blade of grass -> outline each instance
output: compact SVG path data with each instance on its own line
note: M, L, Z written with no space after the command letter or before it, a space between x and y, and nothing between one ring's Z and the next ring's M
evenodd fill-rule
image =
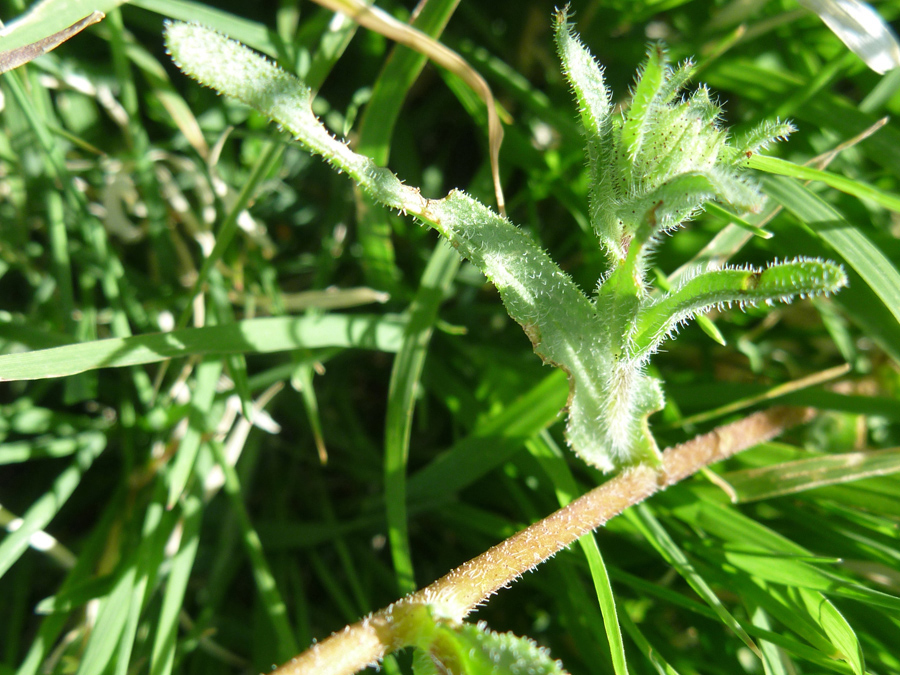
M165 508L165 487L161 480L155 484L153 499L146 512L144 530L141 535L139 548L129 570L134 569L134 580L129 601L126 603L127 617L121 629L114 669L115 675L127 675L131 656L139 639L140 621L149 590L154 588L166 550L166 543L175 527L178 511ZM101 630L101 622L105 618L110 623L117 621L120 614L115 608L106 606L99 616L95 631ZM112 641L110 637L99 637L98 654L102 655L106 644ZM99 671L93 671L86 666L85 675ZM103 626L104 633L108 631L108 626ZM98 663L102 663L102 657L98 656ZM108 617L103 616L104 610L108 613Z
M357 152L372 158L379 166L387 166L394 128L407 93L427 61L425 55L398 44L388 58L374 86L360 124ZM392 288L399 277L391 236L391 228L388 214L357 188L358 235L363 251L363 267L371 284L379 288ZM412 21L413 27L434 38L438 38L458 4L458 0L429 0L421 4Z
M888 193L868 184L836 174L806 166L796 164L776 157L755 154L747 160L747 166L771 174L809 181L818 181L852 196L870 200L894 212L900 212L900 196Z
M619 675L627 675L628 671L615 597L611 585L607 569L593 533L589 533L579 538L579 544L588 562L598 601L600 606L615 673ZM532 454L536 457L553 484L560 507L565 506L579 495L578 487L560 449L547 431L543 429L537 437L525 443Z
M0 544L0 577L2 577L27 549L32 536L46 527L56 515L79 485L83 476L90 468L95 460L106 447L106 438L94 438L81 446L68 468L59 474L49 491L35 501L25 513L18 528L6 536Z
M107 536L109 529L120 515L125 491L120 488L113 494L104 511L76 559L75 567L69 573L59 587L57 594L64 596L87 584L95 577L99 559L107 544ZM15 675L36 675L44 664L51 651L57 643L57 638L69 620L69 616L65 612L44 617L28 652L23 659Z
M679 672L667 661L662 657L658 650L643 634L637 626L625 611L620 614L619 619L621 625L632 639L638 648L660 675L679 675Z
M624 513L625 517L642 533L647 540L663 557L668 563L672 565L694 590L716 613L720 620L740 638L755 655L762 657L759 649L752 639L715 594L706 581L690 562L685 554L661 525L647 506L642 503Z
M869 238L857 227L852 226L839 212L809 190L791 179L780 177L767 177L764 181L764 190L801 221L807 225L845 259L850 266L863 278L900 323L900 275L895 266Z
M515 453L521 450L523 441L556 421L568 397L568 388L566 376L562 371L556 370L506 408L483 423L468 437L459 442L428 465L411 476L407 484L408 498L411 503L424 501L437 502L452 495L506 461Z
M153 363L172 358L202 354L255 353L259 354L296 349L312 349L324 347L355 347L394 352L400 347L404 323L396 318L365 315L326 315L316 317L278 317L246 320L227 325L175 330L171 332L136 336L128 338L114 338L23 353L0 356L0 381L22 380L60 377L98 368L115 367Z
M790 588L786 595L793 595L793 600L804 605L810 616L815 617L822 628L842 658L848 662L856 675L862 675L866 672L865 661L861 645L854 630L843 616L831 602L819 592L801 588L792 593Z
M130 4L172 19L200 23L225 34L249 46L274 58L278 58L279 54L278 44L273 38L273 33L263 24L242 17L230 12L215 8L203 3L184 0L128 0Z
M244 183L223 220L217 233L213 250L204 258L192 289L191 296L196 296L206 282L211 271L227 249L238 230L238 220L240 215L248 206L256 194L260 184L280 159L285 149L284 145L273 140L263 148L247 179ZM182 312L177 323L177 328L184 328L188 324L193 306L190 302Z
M35 3L23 14L8 22L0 30L0 72L6 72L52 50L81 31L103 19L105 13L115 8L126 0L45 0Z
M139 104L138 86L134 79L127 52L127 37L120 10L116 8L110 11L107 24L109 31L113 65L122 105L127 114L127 125L124 129L126 140L130 147L130 159L134 162L137 187L146 208L146 228L158 263L157 278L161 283L167 283L178 276L174 262L177 258L171 242L169 230L169 211L162 197L162 190L156 176L151 153L151 142L144 124Z
M718 408L677 420L670 426L682 427L707 421L748 408L759 403L773 400L809 387L819 385L847 374L851 369L851 365L845 364L815 373L768 389L763 393L743 398Z
M229 499L232 511L237 519L245 551L248 557L263 608L274 630L279 658L286 660L298 651L295 635L287 615L287 608L275 581L258 535L253 525L243 500L241 484L236 471L227 460L219 443L213 441L209 445L225 477L224 489Z
M748 502L802 492L823 486L850 482L873 476L888 475L900 471L900 448L882 449L816 457L752 469L729 472L721 476L735 491L740 502Z
M131 336L131 328L119 282L123 274L121 263L109 250L107 234L103 226L90 211L87 199L83 191L78 189L66 166L63 154L53 141L43 115L27 94L17 72L11 72L3 75L13 94L16 104L20 107L37 139L42 152L46 169L49 175L60 184L68 206L70 218L76 218L81 235L96 258L101 269L100 284L104 295L111 305L113 315L111 326L113 334L121 338ZM138 369L132 369L131 375L142 402L148 402L152 396L152 385L147 374ZM93 295L94 275L83 274L80 278L85 296ZM86 322L92 317L86 307L82 330L93 331L95 326ZM132 303L130 310L134 311L136 306Z
M106 435L99 431L87 431L72 436L30 439L26 441L15 441L0 445L0 466L8 464L21 463L44 458L59 458L69 456L88 446L105 445Z
M181 441L167 476L168 490L167 507L171 509L181 497L191 475L202 439L209 431L215 421L209 419L218 381L224 365L221 360L206 359L196 370L196 387L191 396L190 406L188 414L188 428Z
M141 530L137 549L124 557L115 574L115 582L109 594L100 600L96 621L93 625L81 660L75 675L93 675L107 671L113 663L118 664L122 658L113 659L119 646L118 657L123 657L127 665L137 629L137 618L140 614L146 592L158 572L166 541L175 523L175 512L167 512L164 505L165 490L162 483L158 483L152 500L145 513ZM114 529L110 534L115 538L117 534Z
M156 626L157 633L154 639L150 664L150 675L169 675L173 669L178 633L178 616L184 604L185 595L199 544L200 528L203 512L201 499L193 494L187 496L181 510L181 533L179 550L172 558L171 565Z
M401 346L394 360L389 387L385 429L384 494L389 541L398 585L401 595L415 591L417 587L415 580L408 531L406 482L411 428L416 394L439 307L460 266L460 258L452 246L441 239L435 248L421 280L419 289L408 310L407 329Z

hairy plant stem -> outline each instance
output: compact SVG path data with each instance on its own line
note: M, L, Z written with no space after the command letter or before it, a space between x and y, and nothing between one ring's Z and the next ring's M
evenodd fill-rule
M274 671L271 675L350 675L377 662L387 654L414 642L418 614L428 605L434 615L453 620L461 620L496 592L587 533L601 526L629 507L717 462L779 435L787 429L810 420L817 413L811 408L779 407L756 413L664 451L658 469L644 464L628 469L574 501L457 568L435 582L322 641Z

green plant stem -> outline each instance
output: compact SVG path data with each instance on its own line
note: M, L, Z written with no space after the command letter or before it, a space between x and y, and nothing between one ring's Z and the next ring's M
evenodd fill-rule
M625 471L562 508L450 572L439 580L320 642L274 671L272 675L350 675L378 661L387 654L407 646L415 630L415 618L422 605L430 605L435 616L459 621L499 590L590 531L602 526L612 518L656 493L692 475L703 468L777 436L787 429L810 420L817 413L811 408L778 407L757 413L665 450L659 469L643 464Z

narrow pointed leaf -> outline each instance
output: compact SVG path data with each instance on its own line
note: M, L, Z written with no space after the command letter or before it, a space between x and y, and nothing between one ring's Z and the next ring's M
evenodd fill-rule
M789 263L774 264L763 270L745 269L712 270L698 274L645 310L638 319L633 340L633 355L638 356L656 348L678 325L694 315L718 306L734 304L747 305L789 301L796 295L807 296L833 293L846 284L846 276L840 266L825 261L800 259Z
M556 17L556 42L563 70L571 85L577 102L588 145L593 148L597 149L610 132L611 124L609 117L611 110L611 96L604 79L602 69L575 35L563 12L558 11ZM595 150L593 154L600 160L600 155Z
M634 91L631 104L623 125L621 138L623 147L631 159L636 158L641 149L642 143L647 129L654 120L656 100L663 84L667 68L667 58L663 46L656 44L649 49L647 59L639 75Z

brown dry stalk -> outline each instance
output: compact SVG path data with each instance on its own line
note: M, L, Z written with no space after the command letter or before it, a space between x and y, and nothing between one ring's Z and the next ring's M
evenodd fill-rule
M430 604L434 615L460 621L490 596L585 534L603 525L615 516L659 491L692 475L703 468L777 436L787 429L810 420L816 414L812 408L780 407L756 413L663 451L661 467L657 469L642 465L625 471L540 521L535 523L454 570L432 584L327 638L274 671L272 675L350 675L381 660L388 653L407 646L406 637L414 630L415 610Z

